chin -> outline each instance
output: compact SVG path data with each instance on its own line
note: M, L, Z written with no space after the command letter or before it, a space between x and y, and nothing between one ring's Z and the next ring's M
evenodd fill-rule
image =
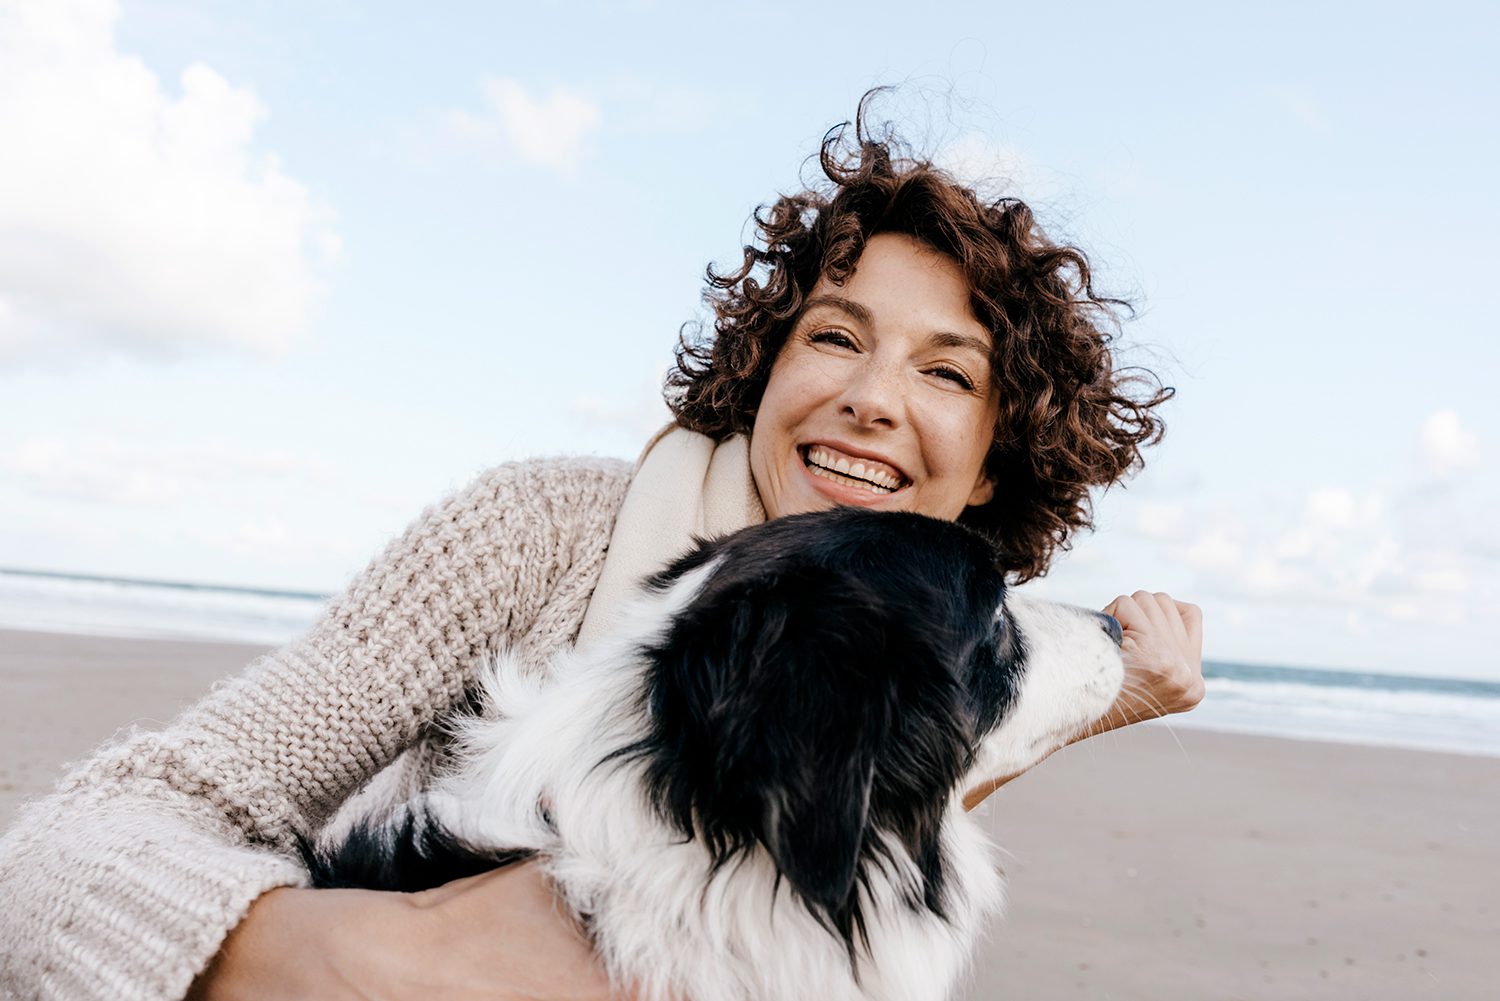
M1001 908L1002 888L992 844L961 806L964 789L1025 769L1085 729L1109 708L1122 682L1116 623L1086 610L1021 601L1009 594L985 540L956 524L913 514L840 509L777 519L701 545L642 586L618 632L589 651L535 666L504 657L483 671L476 714L454 721L454 765L421 797L364 820L337 842L303 846L316 885L417 890L523 859L538 859L588 933L615 984L653 1000L746 1001L938 1000L950 995L986 920Z

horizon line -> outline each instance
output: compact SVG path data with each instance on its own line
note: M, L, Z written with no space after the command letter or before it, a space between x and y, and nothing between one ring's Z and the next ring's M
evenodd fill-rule
M134 584L186 590L209 590L274 597L286 597L321 600L329 600L333 594L291 589L256 587L238 585L166 580L161 579L64 572L0 566L0 573L19 576L103 583Z

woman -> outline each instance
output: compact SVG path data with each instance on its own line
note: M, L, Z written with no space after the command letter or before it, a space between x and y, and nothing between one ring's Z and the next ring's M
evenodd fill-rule
M365 571L305 636L216 690L160 734L134 735L79 767L53 796L31 805L0 847L0 943L7 961L0 986L23 997L94 998L604 998L609 988L578 931L557 910L535 865L514 867L415 895L309 890L292 851L297 833L314 829L382 768L381 795L403 796L418 788L442 752L434 724L460 700L483 656L505 645L534 660L607 631L613 610L632 582L684 549L689 537L837 504L911 510L968 523L995 541L998 563L1019 581L1036 576L1088 516L1088 490L1122 478L1162 429L1152 410L1170 394L1149 378L1116 374L1100 323L1112 302L1094 295L1083 255L1047 242L1021 202L984 203L923 161L898 160L863 128L868 94L848 148L845 129L829 134L821 160L834 192L783 197L759 218L762 241L731 274L710 273L717 321L712 339L682 344L667 389L679 426L653 440L635 470L608 460L539 460L502 466L428 512ZM1201 697L1198 610L1140 591L1107 607L1123 623L1129 688L1099 729L1189 708ZM1012 776L997 776L967 797L972 804Z

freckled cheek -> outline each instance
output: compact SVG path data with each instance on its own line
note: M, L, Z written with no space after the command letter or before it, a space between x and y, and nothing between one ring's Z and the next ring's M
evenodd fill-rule
M930 407L913 416L923 454L931 475L954 474L967 471L968 466L981 467L993 432L993 417L976 408Z
M802 381L809 386L816 386L832 391L840 387L850 380L852 370L849 362L829 356L812 354L803 357L798 366Z

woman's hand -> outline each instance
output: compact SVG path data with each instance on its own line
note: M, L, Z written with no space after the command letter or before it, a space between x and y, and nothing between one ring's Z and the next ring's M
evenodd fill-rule
M624 1000L628 995L611 995L607 976L591 947L534 862L460 880L429 891L407 894L354 890L276 889L258 898L188 995L189 1001L274 1001L315 998L325 1001L396 1001L439 997L456 1001L586 1001Z
M1121 651L1125 672L1121 693L1107 714L1083 736L1093 735L1143 720L1188 711L1200 703L1204 695L1202 668L1202 614L1197 605L1176 601L1166 594L1138 591L1129 596L1119 596L1103 609L1122 625Z
M1202 673L1202 614L1197 605L1176 601L1166 594L1138 591L1130 596L1119 596L1102 610L1118 619L1122 628L1121 652L1125 675L1119 696L1103 717L1068 743L1141 721L1193 709L1205 695ZM971 809L1016 776L1008 774L969 789L964 796L964 808Z

